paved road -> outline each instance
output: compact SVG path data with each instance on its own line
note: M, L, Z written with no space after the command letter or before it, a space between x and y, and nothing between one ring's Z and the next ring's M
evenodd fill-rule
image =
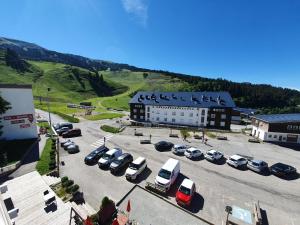
M252 210L254 202L259 200L262 208L266 213L269 224L279 225L286 224L295 225L300 223L300 179L286 180L273 176L263 176L248 170L238 170L225 164L221 165L210 163L205 160L195 161L188 160L184 157L176 156L169 152L160 153L154 150L153 145L139 145L140 138L133 136L134 128L126 128L124 132L110 137L107 145L111 148L116 146L122 148L125 152L129 152L135 157L141 156L146 157L149 169L139 182L143 187L145 180L153 181L163 163L170 157L180 160L182 174L180 178L188 177L196 182L198 194L192 212L218 224L224 223L226 205L233 205ZM74 139L81 149L81 153L70 155L61 149L61 159L66 164L61 167L62 175L67 175L79 184L85 195L86 201L96 209L98 209L102 198L106 195L117 201L135 184L127 182L123 174L116 176L111 175L109 171L102 170L95 166L84 165L83 158L95 147L91 145L100 143L107 134L99 129L101 123L114 123L114 119L100 122L85 121L74 126L82 129L82 136ZM238 153L246 156L264 160L271 164L281 161L299 168L300 156L299 152L270 144L258 144L248 143L246 136L239 134L228 134L229 141L209 140L207 146L192 139L189 144L200 148L206 151L212 148L216 148L224 152L226 156ZM182 143L181 139L173 139L168 137L169 129L146 129L137 129L147 136L151 133L153 143L160 140L169 140L175 143ZM174 202L174 191L170 192L169 200Z

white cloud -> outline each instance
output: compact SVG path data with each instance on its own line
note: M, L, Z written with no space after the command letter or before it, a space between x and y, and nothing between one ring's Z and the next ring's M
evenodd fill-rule
M121 0L124 8L126 12L133 15L138 21L138 22L144 26L148 25L147 24L148 14L148 6L145 1L146 0Z

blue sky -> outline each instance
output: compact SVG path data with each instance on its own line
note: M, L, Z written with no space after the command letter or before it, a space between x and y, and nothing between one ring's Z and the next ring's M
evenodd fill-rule
M242 81L258 83L268 83L278 86L300 89L300 1L295 0L129 0L2 0L1 4L0 25L0 36L18 39L35 43L52 50L129 64L141 67L166 70L215 78L220 77L235 81Z

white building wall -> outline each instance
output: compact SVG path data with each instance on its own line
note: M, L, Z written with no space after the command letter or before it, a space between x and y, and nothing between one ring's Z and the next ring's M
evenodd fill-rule
M197 126L201 126L205 127L207 124L207 119L208 109L206 108L181 107L167 106L155 106L149 105L145 107L145 120L154 123L162 123L175 124L182 125ZM203 120L200 119L203 117Z
M298 134L278 133L280 132L266 132L259 128L253 126L252 132L252 136L258 138L263 141L274 142L287 142L287 139L288 135L298 135L298 139L297 143L300 143L300 135ZM280 141L280 137L281 135L281 139Z
M11 105L11 109L7 110L4 114L0 115L1 119L1 123L3 127L2 130L2 134L0 138L5 140L22 139L37 138L37 130L35 117L33 100L32 89L28 88L0 88L0 93L3 99L7 100Z

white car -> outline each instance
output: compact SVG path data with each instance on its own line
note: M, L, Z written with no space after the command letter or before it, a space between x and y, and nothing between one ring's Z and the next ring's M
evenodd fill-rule
M184 154L187 158L191 159L198 158L199 158L204 154L201 152L202 151L196 148L192 147L188 149L187 149Z
M205 156L204 156L206 160L214 162L215 161L219 160L223 158L223 153L220 152L216 150L210 150L206 152Z
M179 145L174 145L173 150L172 152L177 155L184 155L185 152L188 148L189 147L183 144L177 144Z
M125 174L126 179L129 180L136 180L139 175L147 168L147 164L146 159L142 157L138 157L138 158L133 161L133 162L129 164L129 166L126 171Z
M227 165L228 164L236 168L243 167L241 166L246 166L248 161L247 159L239 155L232 155L232 157L231 155L227 161Z

